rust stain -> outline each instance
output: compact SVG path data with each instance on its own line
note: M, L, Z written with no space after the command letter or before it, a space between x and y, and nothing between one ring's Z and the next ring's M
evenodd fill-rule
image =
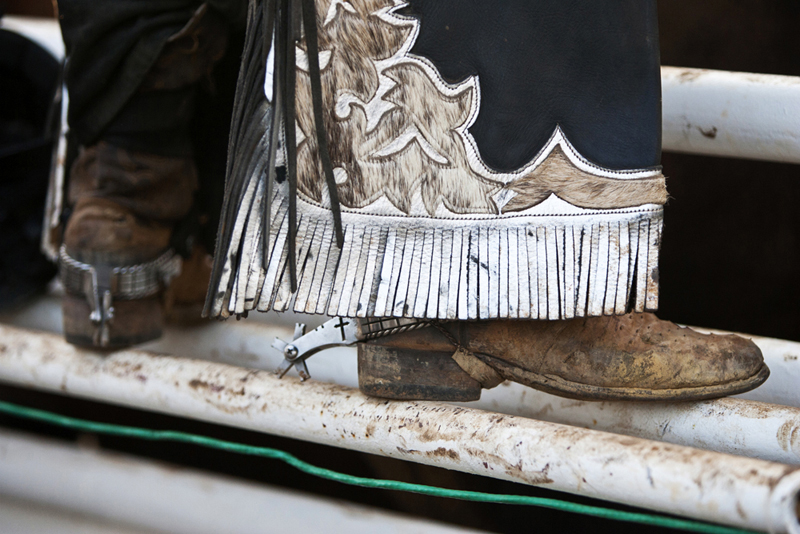
M189 386L195 389L204 389L209 390L215 392L219 392L223 391L226 387L216 384L212 384L208 382L198 379L194 379L189 382Z
M753 419L768 419L771 415L771 410L770 405L744 401L737 399L720 399L713 402L717 409L715 410L709 410L706 416L717 417L725 417L732 413L744 418Z
M678 79L680 83L687 83L692 82L701 77L706 71L703 69L686 69L679 74Z
M523 462L521 458L516 464L511 464L500 456L476 449L466 449L468 454L481 460L484 467L489 470L495 470L490 464L498 465L511 477L522 480L531 485L540 485L549 484L554 482L548 475L550 465L548 464L538 473L526 472L523 467ZM410 455L423 455L430 458L448 458L455 461L460 461L460 455L457 451L443 447L430 451L421 451L413 449L406 449L398 446L396 449L403 454Z
M466 448L466 452L472 456L478 459L490 470L495 470L490 464L498 465L510 476L522 480L531 485L538 485L549 484L554 482L548 475L550 465L546 464L544 468L539 472L530 472L523 469L521 458L516 464L512 464L502 457L479 449L470 448Z
M796 450L800 450L800 425L798 425L796 421L791 420L786 422L778 429L777 436L778 445L786 452L792 452Z
M546 405L532 413L532 418L537 419L544 419L547 414L554 411L551 403L547 403Z
M260 371L258 370L249 370L244 376L239 379L242 382L246 382L251 378L257 377L260 373Z
M105 366L108 373L114 376L121 377L130 377L142 382L146 382L148 378L143 370L143 365L140 363L134 363L123 360L112 360Z
M424 432L418 434L418 438L423 442L429 442L441 439L441 435L431 427L424 429Z
M443 447L440 447L432 451L425 453L429 456L438 457L447 457L457 462L460 458L460 456L455 450L447 449Z

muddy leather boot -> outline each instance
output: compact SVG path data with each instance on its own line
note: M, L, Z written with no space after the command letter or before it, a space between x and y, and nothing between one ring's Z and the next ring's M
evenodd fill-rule
M61 276L66 292L63 302L64 330L67 341L80 345L108 348L127 346L160 337L163 323L162 304L163 290L180 271L181 259L170 247L173 226L189 212L197 180L195 167L191 159L159 156L127 150L102 142L81 152L72 169L69 196L74 208L66 227L60 258Z
M506 379L556 395L583 400L700 400L742 393L760 386L770 375L760 350L753 342L735 335L706 335L658 318L649 313L634 313L626 315L552 322L486 321L441 324L382 338L358 345L360 390L369 395L395 399L468 401L478 399L482 388L492 388Z
M186 15L186 23L164 42L156 59L134 87L135 91L92 143L82 148L72 167L69 180L68 203L72 207L60 253L60 270L66 293L63 303L65 336L70 343L105 348L123 347L160 337L165 314L184 322L193 315L200 319L201 304L208 280L207 257L197 246L184 261L176 254L173 245L187 255L192 248L186 229L194 225L189 217L198 180L189 133L198 85L208 82L213 68L226 52L229 27L218 12L203 3L194 11L171 13L174 21ZM183 269L187 273L175 281L175 288L167 289ZM173 234L180 228L180 236Z
M164 307L165 323L184 326L194 325L205 321L202 316L202 311L208 286L211 269L212 258L204 246L196 243L192 249L191 256L183 259L180 273L172 282L166 290L164 296Z

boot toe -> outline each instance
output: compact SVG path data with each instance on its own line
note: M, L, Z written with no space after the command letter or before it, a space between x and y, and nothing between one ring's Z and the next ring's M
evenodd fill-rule
M712 336L718 340L720 347L718 359L721 368L721 382L730 382L747 379L759 373L765 366L763 355L759 347L751 340L734 335Z
M734 335L705 335L660 319L651 314L631 314L627 316L592 318L565 322L561 324L537 323L512 325L519 331L494 343L493 351L482 341L479 352L490 355L491 362L506 378L559 395L588 400L700 400L741 393L757 387L765 381L769 373L760 350L753 341ZM485 340L490 337L488 329L483 329L480 336Z

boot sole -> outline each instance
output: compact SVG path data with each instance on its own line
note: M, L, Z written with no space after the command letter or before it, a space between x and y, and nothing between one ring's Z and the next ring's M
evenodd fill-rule
M463 402L479 400L482 387L456 364L451 353L399 348L371 342L358 344L358 360L359 388L365 395L396 400L421 400ZM562 397L585 401L698 401L739 394L752 390L764 383L770 375L768 367L763 363L755 374L745 379L709 386L655 390L642 388L624 388L602 387L572 382L556 376L539 374L511 365L506 362L484 354L478 354L480 358L500 373L504 378L541 391Z
M715 385L706 386L656 390L643 388L602 387L569 381L557 376L538 374L509 364L501 360L484 354L479 354L480 359L490 365L506 378L532 388L562 397L587 401L696 401L712 399L739 394L755 389L766 381L770 374L769 368L763 363L757 372L748 378Z

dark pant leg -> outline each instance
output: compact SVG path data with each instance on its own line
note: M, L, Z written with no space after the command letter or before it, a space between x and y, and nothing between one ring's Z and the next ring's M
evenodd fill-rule
M158 65L164 53L181 46L173 39L191 26L202 4L201 0L59 0L59 14L68 56L66 81L70 96L69 123L75 139L79 145L90 145L104 139L127 148L156 152L165 155L187 155L190 150L185 130L193 112L193 91L196 79L175 83L175 75L169 80L170 65ZM200 24L206 26L239 25L244 15L245 0L217 0L210 3ZM156 66L166 67L158 71L167 82L161 86L153 79L145 91L140 90L146 79ZM197 37L190 32L183 36L190 41ZM173 65L175 71L181 71L180 65ZM218 53L214 49L209 52L212 56Z

